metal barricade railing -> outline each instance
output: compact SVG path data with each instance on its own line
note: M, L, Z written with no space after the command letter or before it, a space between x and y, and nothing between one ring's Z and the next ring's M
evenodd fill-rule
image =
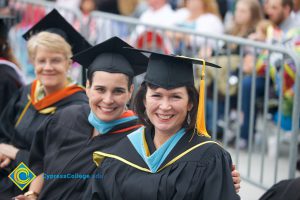
M200 33L196 31L163 25L151 25L143 23L137 19L100 12L93 12L90 20L95 21L92 28L80 21L81 32L86 38L94 44L101 42L113 36L118 36L127 41L134 46L140 48L145 48L166 53L173 53L178 45L176 39L177 36L182 36L190 39L190 45L183 44L182 48L176 52L184 55L196 57L206 57L216 63L222 65L224 71L212 70L210 82L214 85L207 88L206 93L207 105L210 103L211 110L206 112L210 115L212 125L210 130L213 138L222 140L224 147L229 150L238 169L244 179L257 186L266 189L276 182L283 179L296 177L296 166L298 138L300 134L299 125L300 113L300 60L294 52L287 48L225 35L219 35L211 33ZM283 81L284 75L283 75L285 60L291 60L295 66L295 74L294 91L292 113L292 127L290 133L282 134L281 123L281 117L274 123L270 117L270 113L269 104L271 103L270 92L273 87L270 84L270 71L273 55L281 55L282 58L278 66L279 76ZM257 56L253 62L253 68L250 74L251 78L251 89L249 92L250 97L249 132L248 148L245 150L241 150L237 142L230 148L230 140L229 136L234 136L238 142L240 139L242 120L242 105L243 85L243 81L246 77L243 73L243 62L247 48L251 48L255 56L257 52L267 51L265 80L262 87L263 91L261 98L257 98L255 89L259 76L254 68L258 60ZM288 155L280 156L280 148L284 146L281 142L281 136L289 135L289 144ZM49 4L43 1L23 0L17 2L48 8L52 8L55 4ZM283 102L283 92L281 88L276 99L277 103L276 112L281 116ZM259 134L261 138L254 141L255 125L255 119L260 125L260 129ZM255 116L257 102L262 106L259 121ZM65 12L72 13L76 19L81 19L81 13L74 11L65 9ZM275 153L272 157L266 153L267 147L269 152L273 149ZM236 53L232 54L231 45L238 47ZM275 139L274 146L270 145L270 135ZM233 76L230 75L235 68L236 74ZM220 87L223 87L223 92L220 96ZM222 118L217 114L222 110ZM197 73L199 67L195 66L195 72ZM231 119L231 115L235 113L235 118ZM91 31L95 31L95 34L91 35ZM219 135L220 129L223 134ZM273 180L269 177L274 177Z

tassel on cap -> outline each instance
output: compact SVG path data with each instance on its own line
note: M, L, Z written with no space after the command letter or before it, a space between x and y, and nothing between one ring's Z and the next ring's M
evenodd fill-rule
M200 59L203 61L203 65L201 75L200 81L199 96L198 109L197 113L196 126L197 129L200 134L206 137L207 137L211 138L206 129L205 114L205 70L206 64L205 60Z

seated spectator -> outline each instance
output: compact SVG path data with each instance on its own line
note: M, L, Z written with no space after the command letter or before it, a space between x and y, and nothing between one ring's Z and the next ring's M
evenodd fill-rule
M284 59L284 66L282 69L275 65L271 66L271 78L274 83L275 89L278 95L283 95L283 103L280 117L278 112L276 112L274 118L276 124L281 116L281 124L280 125L283 130L288 131L292 131L292 121L293 103L295 91L295 80L296 66L294 62L288 59ZM300 27L296 28L290 30L287 34L287 38L288 42L284 45L291 47L298 57L300 59ZM280 70L283 70L283 79L281 76Z
M175 25L179 27L185 28L198 31L198 32L202 32L216 34L223 34L224 28L221 20L217 2L214 0L187 0L186 11L187 11L186 16L182 15L181 14L182 18L177 20L179 21ZM193 52L197 52L192 50L195 46L197 49L204 46L206 43L205 39L200 37L192 37L185 34L179 33L169 33L169 37L174 35L175 43L175 53L179 54L183 54L191 56ZM215 42L208 40L208 47L212 48L216 48L215 46ZM182 13L182 9L179 11L177 11Z
M96 8L96 4L95 0L82 0L80 1L80 5L79 7L82 14L82 18L80 20L78 19L75 21L73 23L74 28L78 31L82 33L85 37L86 38L88 38L88 41L93 44L95 43L97 36L97 24L95 19L94 19L90 16L91 12L95 10Z
M267 42L278 45L291 46L284 43L284 41L290 40L294 41L289 36L288 32L296 27L299 27L299 22L295 21L291 15L293 8L293 4L292 0L284 1L286 0L277 1L279 0L269 0L268 16L273 25L268 31ZM251 76L248 76L243 79L242 90L243 91L242 98L243 123L241 129L241 139L238 145L242 148L246 148L248 143L249 138L249 134L251 130L249 130L250 124L250 112L251 96L252 78ZM256 94L256 98L264 96L265 74L265 68L268 66L263 64L263 68L257 67L257 75L255 88ZM272 66L270 75L275 74L276 63L274 60L274 62L269 64ZM269 59L266 55L264 59ZM255 121L252 125L255 126ZM278 64L283 62L277 62ZM255 111L254 114L255 117Z
M174 16L174 12L171 7L167 2L167 0L147 0L147 1L149 8L141 15L140 20L143 23L151 24L156 25L164 25L169 26L175 23L173 16Z
M236 9L234 15L233 21L229 29L225 31L232 36L236 36L246 38L252 33L255 31L255 28L257 24L262 18L262 12L260 4L258 0L239 0L236 5ZM230 46L232 53L234 53L238 54L239 52L239 46L235 45Z
M13 95L0 117L0 180L0 197L4 199L10 199L18 194L22 192L7 176L22 162L28 165L29 151L34 137L37 132L38 127L44 122L47 117L59 110L70 105L87 103L87 99L84 89L76 84L68 78L68 69L70 69L72 52L77 52L90 46L79 33L75 31L70 24L66 22L62 16L54 9L44 18L25 34L24 38L28 40L28 50L29 56L35 68L36 78L32 83L21 88L18 92Z
M167 2L167 0L147 0L148 5L148 9L142 13L142 14L139 19L143 23L145 23L151 25L161 25L170 26L174 24L175 22L174 16L174 12L171 7ZM139 25L130 37L130 43L135 44L135 42L139 35L146 31L148 31L146 26L140 25Z
M231 35L234 36L247 38L251 33L253 33L257 24L262 18L262 13L259 1L257 0L239 0L236 4L236 8L232 24L226 32ZM239 53L240 49L239 45L235 44L227 44L223 47L225 52L227 47L231 53L231 70L230 74L236 74L238 73L237 69L240 62ZM207 126L208 130L212 131L214 126L213 121L213 93L211 92L214 84L210 84L207 96L208 97L207 104ZM218 95L219 95L217 104L218 106L217 121L223 117L225 109L224 101L226 93L219 91ZM228 62L227 55L218 55L217 57L213 57L210 59L218 59L218 61L223 62L222 66L226 66ZM230 92L231 98L231 106L235 105L236 99L236 89ZM229 78L219 79L218 84L226 86ZM211 51L205 52L200 52L200 56L210 56ZM217 127L217 131L221 136L222 131L222 127ZM222 69L221 75L227 74L227 69ZM236 88L236 84L234 87Z
M267 31L270 26L272 26L272 22L268 20L264 19L263 19L259 21L255 29L255 32L249 35L248 38L253 40L262 42L266 42L267 38ZM250 49L248 48L246 49L245 50L245 54L246 54L243 60L243 72L246 74L250 74L252 73L253 65L255 59L257 55L254 54L254 49ZM258 52L261 53L263 52Z

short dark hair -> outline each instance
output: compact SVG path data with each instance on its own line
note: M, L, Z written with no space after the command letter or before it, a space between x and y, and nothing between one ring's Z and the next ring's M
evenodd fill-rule
M282 6L288 6L292 9L290 10L293 10L294 6L293 0L281 0L282 4Z
M149 120L147 115L145 112L146 108L145 107L144 102L148 87L152 89L156 89L160 87L145 82L143 83L142 83L138 91L135 96L133 108L139 119L142 124L149 127L153 127L153 125ZM193 86L186 86L187 91L188 95L189 101L193 106L191 110L190 112L189 110L190 119L190 123L187 123L187 116L186 115L186 119L183 125L186 128L187 132L194 129L195 127L196 120L197 116L198 104L198 93L195 87Z
M91 74L88 70L88 79L90 86L92 85L93 81L94 73L97 71L93 71ZM130 91L131 86L133 82L133 77L127 76L129 75L123 74L127 77L128 83L128 90Z

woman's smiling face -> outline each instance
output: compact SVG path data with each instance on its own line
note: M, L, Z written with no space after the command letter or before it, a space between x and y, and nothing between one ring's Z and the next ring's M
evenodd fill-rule
M87 81L87 87L86 91L89 98L89 103L91 108L94 113L100 120L105 121L111 121L116 119L120 117L124 111L126 104L130 99L133 91L133 86L131 86L129 91L128 84L128 77L121 73L112 73L101 71L95 71L92 80L93 80L91 85Z
M40 80L44 87L46 91L50 91L53 92L63 88L65 86L67 79L67 73L70 66L70 61L63 53L51 51L45 47L41 46L36 48L37 49L35 57L33 61L34 66L37 79Z
M148 86L144 103L146 110L147 115L152 124L154 125L156 134L158 132L162 133L171 134L175 133L180 129L181 129L186 118L187 112L191 110L192 106L189 102L189 99L186 87L181 87L169 90L161 88L151 89Z

